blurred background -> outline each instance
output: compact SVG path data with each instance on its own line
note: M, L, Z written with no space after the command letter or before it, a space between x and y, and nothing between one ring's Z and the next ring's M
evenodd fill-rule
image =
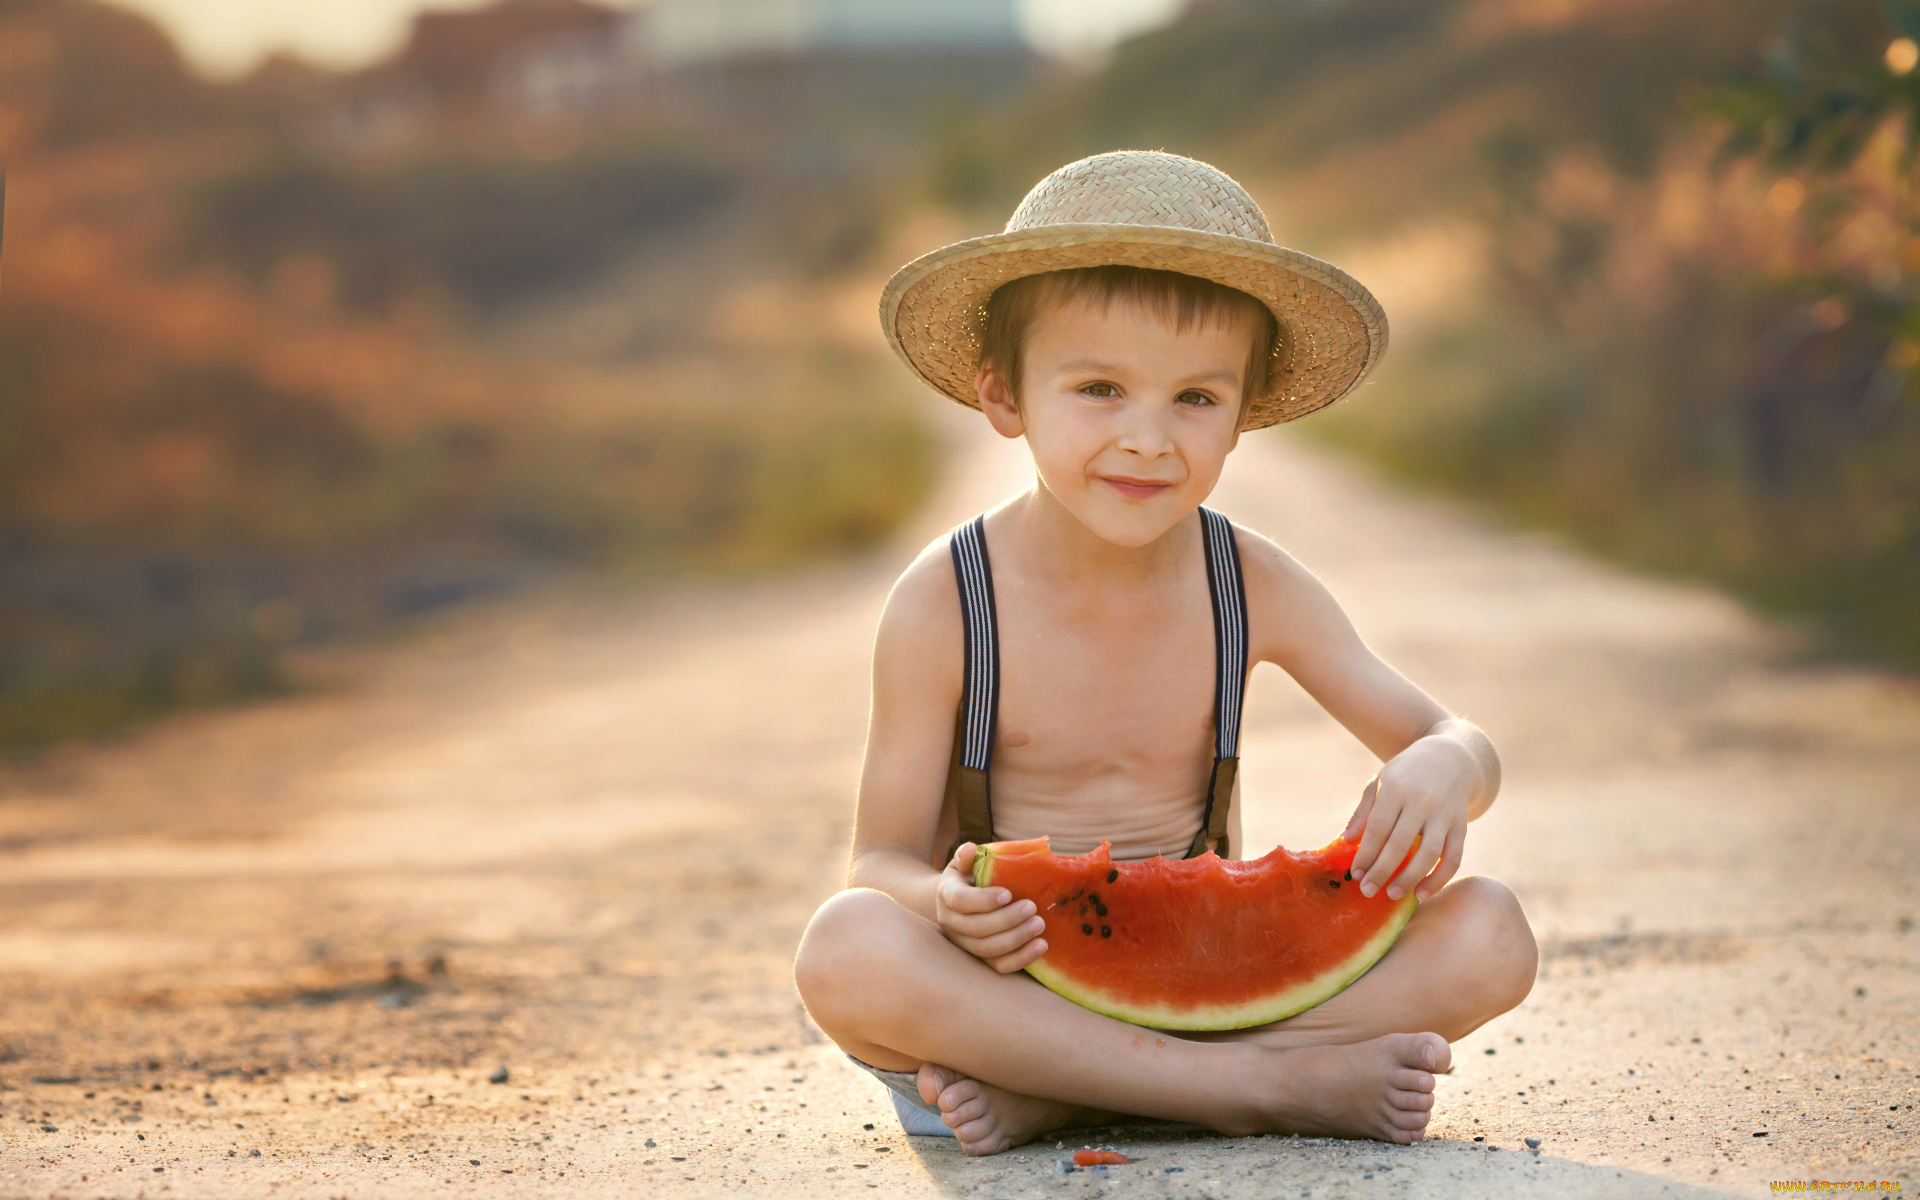
M1395 346L1369 388L1301 429L1419 486L1445 490L1643 569L1711 581L1815 631L1838 653L1920 664L1920 327L1913 120L1920 111L1920 7L1891 0L835 0L508 0L430 8L405 0L0 0L0 159L7 169L0 267L0 748L17 751L110 732L153 715L298 688L300 650L387 636L462 604L585 577L633 588L692 573L761 573L873 546L916 508L941 467L938 405L888 356L873 315L880 282L901 262L952 239L995 230L1035 180L1065 161L1111 148L1159 147L1215 162L1250 186L1282 242L1340 263L1386 299Z

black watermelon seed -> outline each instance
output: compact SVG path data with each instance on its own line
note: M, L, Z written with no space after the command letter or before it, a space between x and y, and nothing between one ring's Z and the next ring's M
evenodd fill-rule
M1108 910L1106 906L1102 905L1096 907L1098 915L1104 918L1108 915Z
M1351 881L1353 877L1350 868L1345 871L1344 876L1346 880Z
M1097 893L1090 893L1087 898L1090 903L1096 907L1100 907L1103 903Z
M1330 880L1330 885L1334 888L1340 888L1342 885L1340 880Z
M1110 869L1107 875L1107 881L1110 883L1117 881L1118 875L1117 868L1115 869Z
M1100 930L1102 938L1109 938L1111 935L1111 927L1103 925Z
M1093 931L1091 924L1083 924L1082 929L1084 935L1091 935Z

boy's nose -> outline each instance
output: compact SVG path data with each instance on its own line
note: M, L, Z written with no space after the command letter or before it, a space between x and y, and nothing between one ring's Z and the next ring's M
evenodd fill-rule
M1115 442L1116 447L1124 451L1156 458L1172 449L1172 440L1167 431L1162 415L1146 405L1134 405L1129 408Z

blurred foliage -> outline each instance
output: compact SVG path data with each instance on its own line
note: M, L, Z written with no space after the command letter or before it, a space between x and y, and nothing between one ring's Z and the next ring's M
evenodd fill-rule
M737 186L736 172L675 145L621 141L586 147L557 161L536 161L519 154L438 154L372 166L352 166L311 155L281 154L204 182L194 195L185 233L187 258L231 264L256 284L269 285L277 269L294 260L323 263L338 301L350 307L385 312L396 300L425 289L491 311L591 280L652 240L678 232L713 212Z
M1890 43L1915 36L1915 6L1866 0L1655 0L1546 6L1469 0L1248 3L1215 5L1124 46L1096 77L1064 83L937 142L922 175L929 193L998 217L1060 161L1122 146L1155 146L1215 162L1256 188L1281 241L1340 261L1351 249L1461 222L1474 233L1458 296L1403 335L1366 389L1302 427L1424 482L1483 500L1520 520L1566 530L1584 544L1643 567L1718 580L1774 612L1814 614L1845 643L1913 664L1920 655L1920 407L1907 380L1920 340L1909 298L1920 259L1912 217L1916 74Z
M635 369L635 394L604 411L568 412L565 387L521 373L522 407L419 417L394 427L318 391L279 385L245 362L180 360L121 329L96 325L14 291L0 301L0 747L87 736L147 714L285 689L275 658L284 644L361 636L442 607L583 568L641 581L687 571L755 571L861 550L886 534L921 498L932 470L930 441L873 356L845 352L713 353L690 370Z
M0 111L31 130L32 139L43 149L54 150L244 124L258 115L189 73L169 38L150 21L114 6L65 0L0 0L0 65Z
M1624 176L1643 178L1654 169L1666 140L1688 121L1681 93L1751 55L1758 39L1789 12L1820 7L1811 0L1654 0L1617 6L1592 3L1534 7L1568 16L1535 18L1527 4L1461 0L1242 0L1206 6L1171 27L1122 43L1107 66L1091 77L1062 80L980 120L970 138L951 132L945 142L967 162L993 164L990 183L966 173L970 193L985 196L982 214L1005 216L1035 181L1066 160L1121 147L1146 147L1211 156L1240 176L1292 178L1330 160L1364 160L1378 167L1366 185L1319 197L1276 193L1300 204L1310 232L1323 237L1408 219L1410 207L1469 203L1488 182L1479 142L1522 174L1569 146L1589 148ZM930 169L936 191L948 166L935 153Z
M1883 47L1846 43L1829 30L1792 23L1763 43L1764 72L1745 72L1698 103L1700 111L1722 118L1730 128L1721 152L1726 160L1762 153L1773 166L1793 169L1810 168L1833 176L1853 166L1876 136L1890 131L1896 142L1900 172L1911 172L1920 149L1913 124L1920 119L1920 75L1914 74L1916 39L1920 39L1920 6L1905 0L1884 0L1879 6L1887 21ZM1888 118L1898 118L1899 127L1886 131Z
M283 61L236 85L197 80L150 21L94 0L0 0L0 147L9 168L5 289L0 290L0 749L96 735L159 713L288 690L287 651L380 634L454 605L587 571L643 586L683 572L757 572L864 549L887 535L921 499L932 471L930 435L892 363L833 343L822 309L871 236L863 182L815 145L805 175L726 132L638 120L524 125L482 113L434 127L418 91L394 90L391 63L355 78ZM356 146L339 133L398 94L408 141ZM773 280L765 328L730 328L723 306Z
M1920 145L1920 7L1910 0L1881 0L1886 23L1877 37L1844 39L1822 26L1791 25L1763 45L1764 70L1747 72L1699 99L1695 109L1727 130L1717 158L1722 167L1755 160L1777 174L1767 207L1798 222L1804 243L1787 284L1825 303L1830 325L1857 319L1892 338L1896 367L1909 368L1920 359L1920 195L1915 188Z

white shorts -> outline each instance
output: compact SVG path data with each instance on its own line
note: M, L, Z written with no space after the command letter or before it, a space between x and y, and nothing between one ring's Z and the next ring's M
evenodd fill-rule
M921 1099L917 1085L917 1072L904 1072L887 1070L872 1066L848 1054L849 1060L872 1074L889 1089L897 1115L905 1133L917 1136L955 1136L952 1130L942 1122L940 1108Z

